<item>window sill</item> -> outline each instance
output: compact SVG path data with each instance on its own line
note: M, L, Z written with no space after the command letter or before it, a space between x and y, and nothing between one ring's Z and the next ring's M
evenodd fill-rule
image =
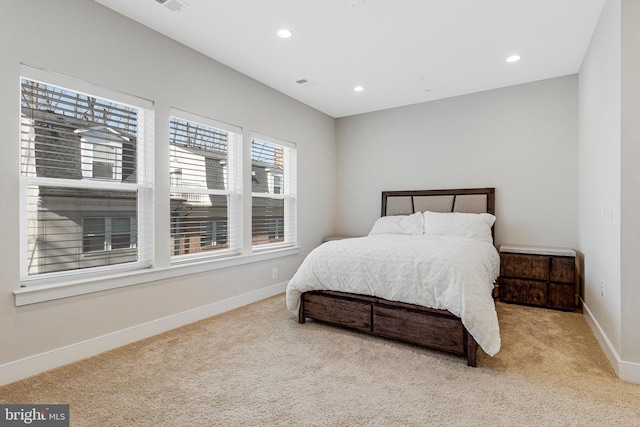
M71 280L48 285L39 285L22 288L13 292L16 306L21 306L86 294L129 286L198 273L274 259L297 255L300 247L294 246L245 255L240 255L224 258L204 260L193 262L173 265L169 267L160 269L151 268L97 278L78 280Z

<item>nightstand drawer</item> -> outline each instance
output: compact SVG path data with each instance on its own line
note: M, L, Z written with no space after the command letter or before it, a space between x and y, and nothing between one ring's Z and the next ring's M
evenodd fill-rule
M550 259L548 256L538 255L531 255L507 253L501 253L501 276L539 280L549 280Z
M547 306L554 308L573 310L575 309L575 285L573 284L550 282L548 286L547 299Z
M549 280L553 282L570 283L572 284L575 283L575 258L571 257L553 257L551 260L551 267Z
M547 283L543 281L532 280L501 277L500 284L500 298L502 301L537 305L543 306L546 304L547 296Z

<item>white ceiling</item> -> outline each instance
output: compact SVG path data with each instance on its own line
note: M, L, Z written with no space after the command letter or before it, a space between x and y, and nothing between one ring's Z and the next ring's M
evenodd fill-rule
M154 0L95 0L100 3L279 91L335 118L433 100L571 74L578 72L603 7L605 0L179 0L187 4L175 13ZM280 39L275 33L284 26L294 32L290 39ZM516 63L505 63L506 57L516 52L523 58ZM305 78L311 84L301 85L295 82ZM357 84L366 88L361 92L353 92Z

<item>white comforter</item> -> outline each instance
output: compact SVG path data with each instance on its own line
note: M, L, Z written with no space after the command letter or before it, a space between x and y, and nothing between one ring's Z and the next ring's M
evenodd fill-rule
M492 244L464 237L385 234L326 242L312 251L302 264L288 284L286 295L287 306L290 311L298 313L301 293L313 290L332 290L374 296L390 300L447 310L461 318L463 324L486 353L491 356L499 351L501 343L497 316L492 295L494 283L499 274L499 255Z

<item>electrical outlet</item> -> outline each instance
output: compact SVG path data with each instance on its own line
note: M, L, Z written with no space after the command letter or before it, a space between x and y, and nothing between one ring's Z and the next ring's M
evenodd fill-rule
M278 277L278 270L277 268L273 268L272 271L272 278L275 279Z
M600 288L601 296L604 296L605 289L605 285L604 281L601 281L600 286L601 284L601 290Z

